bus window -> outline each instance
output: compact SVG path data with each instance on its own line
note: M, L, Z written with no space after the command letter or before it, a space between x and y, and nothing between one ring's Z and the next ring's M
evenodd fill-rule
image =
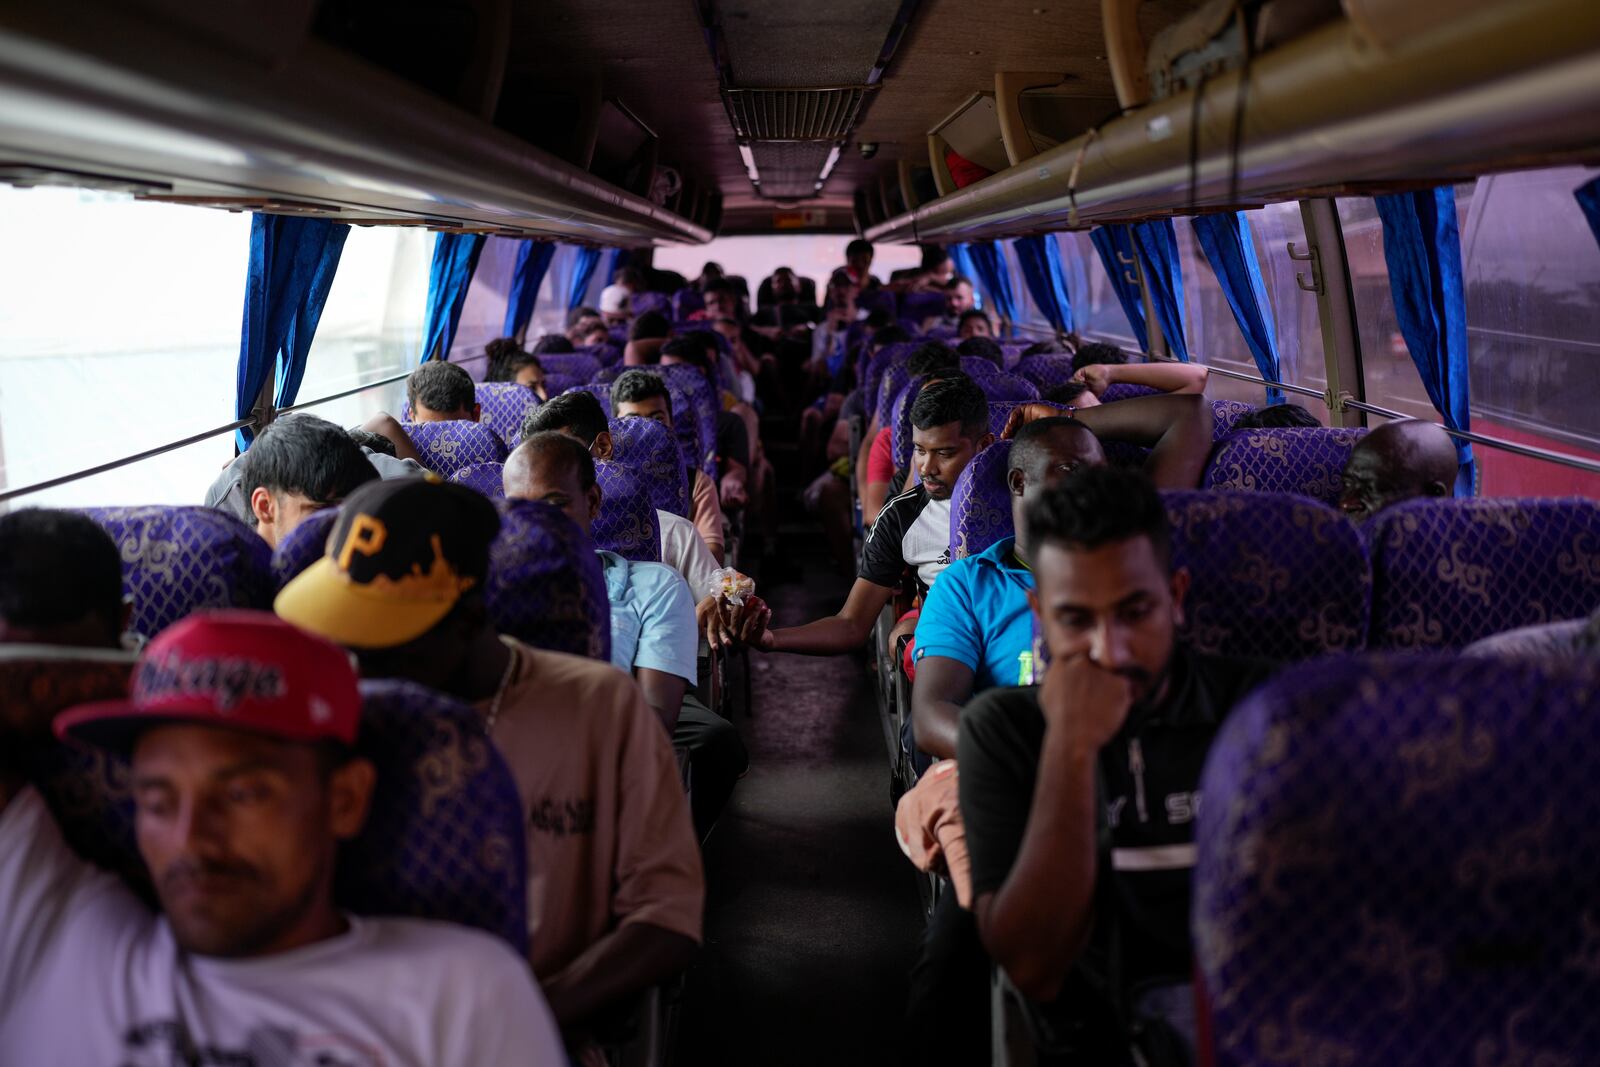
M1039 308L1028 285L1012 240L995 241L997 248L1001 250L1011 286L1013 299L1017 313L1017 319L1013 326L1017 328L1017 339L1022 340L1040 340L1054 337L1054 327Z
M0 228L8 254L0 262L0 362L0 484L9 490L88 468L227 424L234 417L235 376L251 226L249 214L134 201L126 195L60 188L19 189L0 185ZM232 434L224 434L129 467L26 496L18 505L63 506L195 502L234 454Z
M1084 337L1116 344L1130 351L1136 351L1139 346L1109 278L1086 230L1056 233L1068 278L1068 294L1072 302L1077 330Z
M654 265L659 269L676 271L691 279L696 278L707 260L717 262L727 275L745 277L753 300L759 283L779 266L790 266L799 276L813 279L820 302L831 272L845 263L844 248L852 238L846 235L777 235L761 237L725 237L702 246L670 245L657 248ZM922 255L916 246L879 244L875 246L871 272L881 281L887 281L891 271L918 267Z
M486 239L466 296L456 334L452 342L449 360L463 365L474 379L482 380L488 364L483 350L489 342L503 335L512 274L521 242L517 239L491 236ZM602 253L601 265L594 273L599 276L612 253L608 250ZM530 345L537 339L535 335L528 340Z

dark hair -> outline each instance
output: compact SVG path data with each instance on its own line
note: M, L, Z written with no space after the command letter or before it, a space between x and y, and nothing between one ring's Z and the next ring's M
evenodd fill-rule
M942 286L946 291L951 290L963 284L973 287L970 279L960 274L955 274Z
M845 268L837 268L830 274L827 284L827 289L840 288L854 288L856 283Z
M670 334L671 324L664 314L654 311L647 311L637 317L634 321L629 334L630 340L665 338Z
M1141 472L1109 465L1081 466L1041 492L1027 507L1026 518L1029 543L1037 548L1048 541L1077 548L1091 549L1141 536L1147 537L1163 565L1170 564L1170 531L1166 509L1153 483Z
M274 495L290 491L321 505L336 505L362 485L379 479L378 473L346 431L317 416L298 414L276 420L258 434L241 464L241 489L247 502L259 486Z
M881 306L870 311L865 322L867 329L875 332L896 324L896 320L891 312Z
M1073 357L1073 368L1075 372L1081 370L1086 366L1099 364L1114 365L1129 363L1129 355L1116 345L1099 342L1091 342L1078 348Z
M845 258L849 259L859 254L872 254L874 250L872 243L863 238L857 238L850 241L845 248Z
M1258 407L1254 411L1244 414L1233 423L1233 429L1288 428L1302 427L1317 428L1322 425L1312 413L1302 406L1291 403L1281 403Z
M949 254L942 245L934 244L925 244L921 247L921 270L931 270L950 258Z
M724 276L710 280L702 288L703 296L715 293L727 293L737 297L738 290L731 280Z
M917 429L927 430L954 422L960 422L962 436L977 438L986 432L988 424L988 401L982 390L964 375L931 382L921 389L912 405L910 418L912 426Z
M673 338L663 345L659 353L663 359L670 358L691 364L703 370L710 370L711 360L705 339L696 335L697 331Z
M981 319L987 323L991 323L988 314L983 310L976 308L971 308L961 313L958 319L958 326L972 319Z
M360 427L353 427L345 431L351 440L360 448L366 449L392 457L398 456L395 443L387 437Z
M871 344L876 347L894 343L907 343L912 340L912 336L905 328L898 324L890 324L875 331L871 337Z
M118 549L110 535L89 517L73 511L36 508L25 508L0 517L0 617L17 626L51 626L69 624L96 614L103 618L110 641L121 623L122 573Z
M644 284L644 279L640 271L632 267L624 267L615 274L613 283L637 289Z
M419 405L441 413L470 409L475 404L475 385L469 374L461 366L441 360L433 360L422 364L407 378L407 392L414 416Z
M531 410L525 418L522 428L523 439L548 431L569 431L581 439L586 447L592 446L599 434L608 428L605 412L598 398L586 390L577 390L552 397Z
M659 375L638 369L634 369L623 372L611 385L610 400L614 414L622 403L637 403L657 397L664 397L667 401L669 414L671 410L671 394L665 382Z
M983 358L1003 370L1005 360L1004 351L998 342L991 337L981 336L974 336L961 341L956 350L959 356Z
M1059 354L1061 350L1054 341L1043 340L1033 343L1022 350L1019 358L1025 358L1030 356L1052 354Z
M580 307L571 310L568 314L566 321L569 328L573 327L582 319L586 317L591 317L599 319L603 318L599 311L593 308L587 307Z
M955 350L942 342L930 341L919 346L910 353L906 360L906 368L909 375L913 377L927 376L937 371L959 369L959 356Z
M487 358L485 380L491 382L496 382L510 380L509 365L515 356L522 354L522 348L513 337L500 337L487 343L484 350Z
M573 436L557 431L540 431L528 436L518 447L517 451L558 463L561 469L576 472L582 490L586 492L596 484L596 472L593 459L586 446Z
M539 338L532 350L534 354L564 354L574 352L575 347L569 338L562 334L545 334Z
M1068 381L1058 385L1047 391L1042 396L1043 400L1053 403L1073 405L1084 393L1089 391L1088 383L1080 381Z

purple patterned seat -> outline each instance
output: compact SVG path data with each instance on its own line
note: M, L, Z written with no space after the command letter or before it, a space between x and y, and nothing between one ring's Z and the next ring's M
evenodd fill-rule
M451 477L450 481L465 485L492 499L499 499L505 496L503 480L504 463L482 463L463 468Z
M233 515L205 506L154 506L86 508L83 512L105 529L117 546L122 564L124 593L132 598L131 630L148 638L199 609L227 607L269 609L274 592L270 548L255 531Z
M502 526L492 548L485 594L489 615L500 632L537 647L608 661L610 654L610 614L603 573L591 539L559 509L535 500L497 500Z
M595 546L634 561L662 562L659 517L643 475L621 463L600 461L596 463L596 474L602 493L602 504L591 530Z
M910 408L915 402L915 390L908 386L897 398L892 415L891 449L897 469L904 470L909 469L913 451ZM999 382L1001 375L979 384L985 393L990 396L989 431L998 436L1011 412L1020 403L1037 399L1037 392L1028 384L1021 397L991 396L989 389L991 382ZM1002 382L994 391L1004 394L1010 391Z
M1003 369L1011 373L1017 373L1017 368L1022 358L1022 353L1034 343L1024 340L1000 341L1004 359Z
M573 383L574 385L585 384L604 385L608 387L620 375L631 368L625 365L620 364L601 368L587 383Z
M461 469L473 464L489 462L504 462L508 454L505 443L489 428L478 422L463 421L403 423L404 429L420 456L423 465L443 477L448 478Z
M1172 526L1173 565L1187 568L1192 576L1182 631L1201 651L1281 661L1299 660L1330 652L1365 648L1372 600L1372 578L1366 550L1357 530L1342 514L1311 499L1283 494L1267 496L1242 492L1168 491L1163 493Z
M630 309L634 317L649 313L657 313L670 318L673 312L673 301L667 294L658 292L641 292L632 294L630 301Z
M1235 400L1220 399L1211 401L1213 412L1213 442L1219 442L1231 433L1235 422L1245 415L1254 412L1254 405Z
M1021 402L1005 401L990 401L989 406L989 430L998 440L1012 412L1019 406Z
M587 351L578 350L570 353L545 353L538 356L541 366L547 374L565 375L583 381L592 380L593 376L602 368L602 361Z
M1204 488L1249 490L1270 493L1296 493L1336 505L1341 491L1342 471L1352 449L1366 430L1331 428L1250 429L1232 434L1216 443L1201 482Z
M280 589L326 553L327 543L339 514L338 507L329 507L314 512L286 535L272 552L271 565L275 588Z
M940 323L927 330L923 336L924 340L931 340L945 342L953 345L958 339L958 326L950 323Z
M959 356L960 371L981 385L994 376L1005 373L1002 369L987 359L975 356Z
M909 468L913 452L911 410L920 391L921 379L913 379L900 389L892 404L890 418L887 424L891 429L891 451L896 469L902 471Z
M1010 495L1007 485L1008 464L1012 441L997 440L987 448L977 453L959 477L952 491L950 548L952 560L980 553L998 541L1014 535Z
M481 408L480 423L495 433L508 448L514 448L521 439L523 423L530 412L538 406L539 398L533 390L513 382L478 383L475 388L477 401ZM559 389L547 377L547 387L553 396Z
M626 342L625 337L623 342L614 344L610 343L599 345L581 346L575 347L575 353L589 355L596 359L603 367L611 366L620 362L623 357L623 348Z
M671 318L681 322L688 320L693 313L704 310L705 304L703 295L699 290L692 287L684 287L673 294Z
M614 446L612 461L626 466L644 475L655 508L687 517L691 514L690 486L681 450L671 431L648 418L611 419L610 426Z
M881 427L893 427L893 409L895 402L910 380L910 374L904 359L891 361L885 368L879 384L878 398L874 413Z
M1260 688L1232 712L1212 748L1201 783L1193 914L1197 966L1209 995L1215 1062L1220 1067L1284 1065L1578 1064L1600 1041L1600 818L1600 670L1594 663L1544 664L1394 655L1336 659L1291 669Z
M610 384L606 382L591 382L572 386L562 392L587 392L596 397L605 413L610 416Z
M1100 398L1102 403L1109 403L1141 396L1160 395L1160 390L1151 387L1126 383L1114 383L1108 386Z
M619 325L610 328L609 333L609 343L614 346L620 349L626 346L628 339L628 327Z
M580 385L586 384L585 380L572 375L560 374L546 374L545 383L547 395L554 396ZM520 425L514 440L505 439L509 448L513 448L521 442ZM604 375L607 371L603 368L599 375Z
M688 365L676 364L652 368L667 384L672 395L674 426L681 442L696 450L684 453L696 457L695 465L712 477L717 477L716 460L717 415L721 408L717 392L705 376L696 368Z
M873 412L877 410L879 394L883 379L890 365L904 360L918 346L909 342L897 342L881 347L870 359L863 370L861 380L868 406Z
M881 310L892 320L897 317L896 301L895 294L886 288L879 287L859 291L856 299L857 308L868 313Z
M933 291L909 291L900 293L899 300L898 317L915 323L918 330L926 319L945 315L948 300L943 292Z
M975 381L991 402L1022 402L1038 400L1040 396L1039 390L1032 382L1021 376L999 371L994 371L986 377L974 377Z
M1460 648L1480 638L1517 627L1587 615L1600 603L1600 504L1584 499L1447 498L1409 501L1378 512L1364 527L1374 566L1374 608L1372 644L1374 648Z
M1017 364L1015 372L1031 381L1043 392L1051 390L1072 380L1074 373L1071 356L1063 354L1046 354L1025 357Z

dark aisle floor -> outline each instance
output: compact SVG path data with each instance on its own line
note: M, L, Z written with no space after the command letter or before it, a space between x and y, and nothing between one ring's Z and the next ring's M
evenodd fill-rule
M755 717L738 721L753 761L707 846L708 907L707 944L690 980L679 1044L679 1067L896 1064L896 1041L907 977L922 926L913 872L894 841L888 767L869 674L860 657L819 658L753 655ZM829 570L817 537L795 559L806 578L762 591L774 608L776 625L793 625L836 610L849 586Z

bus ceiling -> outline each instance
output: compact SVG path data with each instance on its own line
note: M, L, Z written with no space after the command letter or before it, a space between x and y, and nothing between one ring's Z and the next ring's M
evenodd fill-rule
M257 0L218 6L176 0L11 0L0 13L0 181L105 186L173 202L622 246L708 240L715 234L860 231L877 241L945 241L1004 236L1341 193L1435 184L1496 170L1595 159L1592 117L1600 103L1600 4L1576 0L989 0L978 10L960 0L707 0L643 5L633 0Z

